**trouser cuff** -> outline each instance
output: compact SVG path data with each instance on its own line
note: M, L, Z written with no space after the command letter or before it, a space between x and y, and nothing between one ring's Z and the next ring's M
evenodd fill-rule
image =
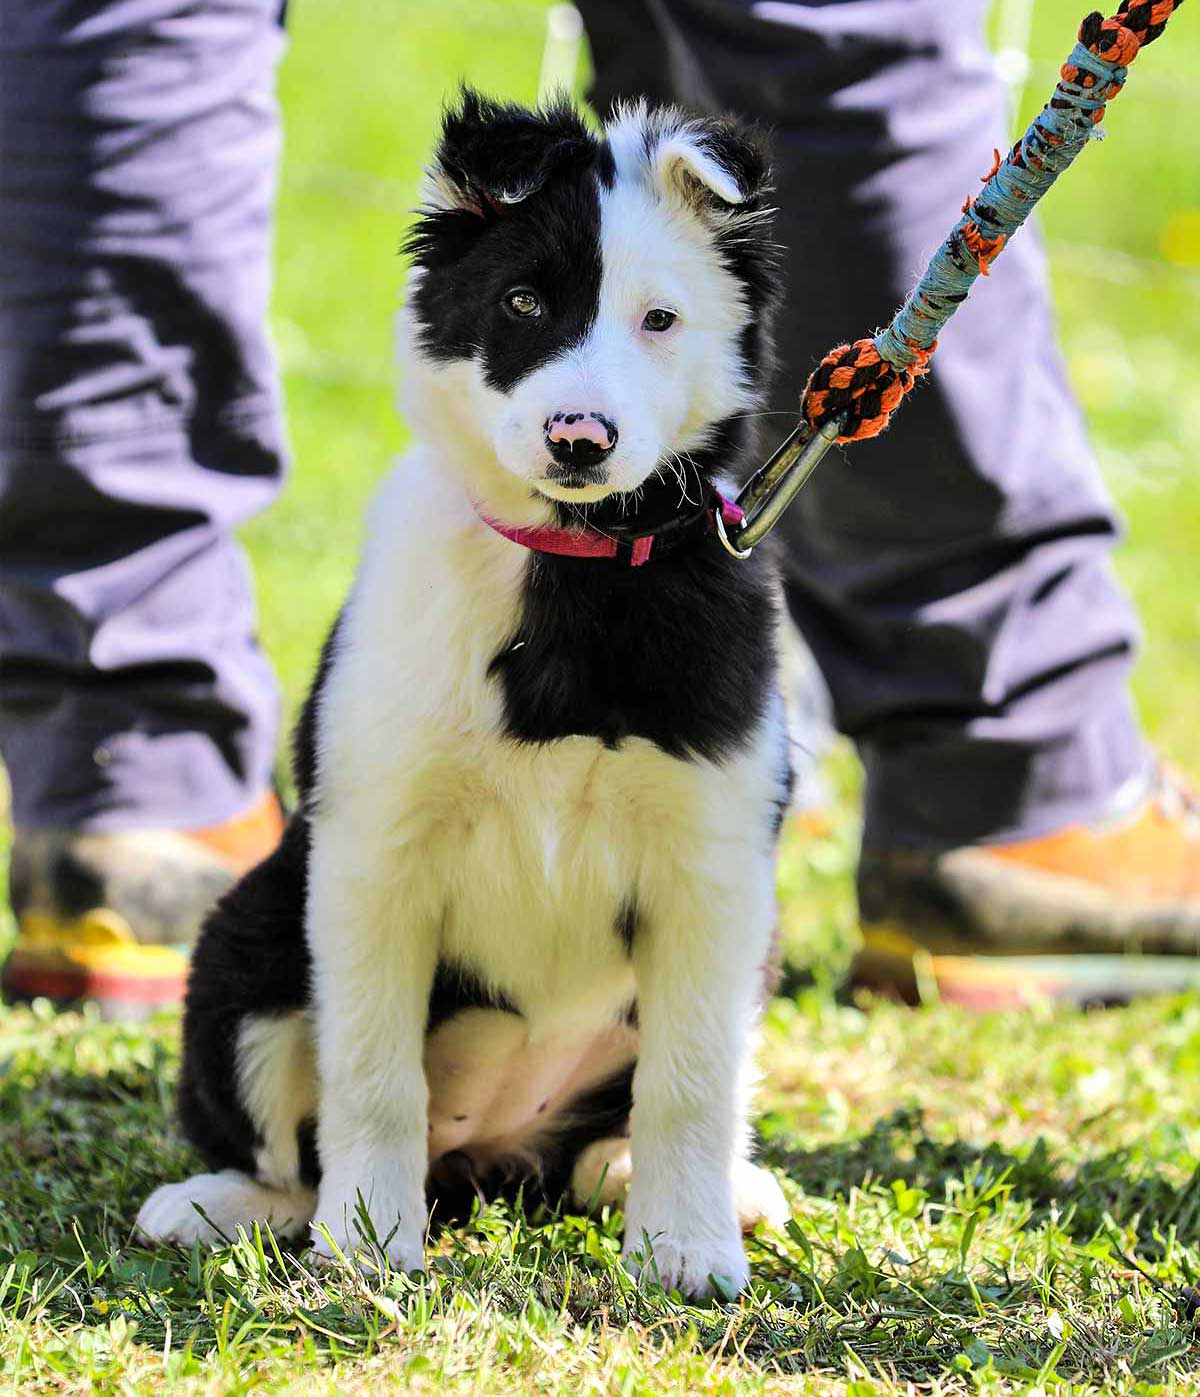
M940 850L981 843L1000 843L1040 837L1068 825L1100 819L1130 785L1151 772L1155 757L1142 736L1129 700L1122 694L1059 741L1037 745L992 740L964 730L955 735L912 736L886 745L866 740L859 745L866 773L863 848L875 852L899 849Z
M250 808L272 782L272 755L269 724L262 733L242 733L235 754L216 736L196 729L186 730L141 709L123 714L110 711L102 722L92 713L86 721L62 712L53 723L6 724L5 759L10 773L13 823L19 827L52 827L96 831L143 829L198 829L216 825Z

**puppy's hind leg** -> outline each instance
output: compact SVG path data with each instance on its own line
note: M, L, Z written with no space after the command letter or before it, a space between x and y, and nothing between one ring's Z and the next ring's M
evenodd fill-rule
M268 1221L279 1236L303 1236L313 1215L318 1166L314 1150L307 1148L316 1111L316 1074L308 995L308 959L303 930L307 829L302 817L294 817L277 851L247 875L219 902L207 920L194 955L184 1020L184 1050L178 1109L184 1132L211 1171L156 1189L140 1210L136 1229L143 1239L187 1244L232 1239L238 1227Z
M309 1169L302 1164L300 1143L304 1122L312 1120L316 1105L316 1077L310 1024L307 1013L297 1012L242 1019L235 1056L239 1104L251 1124L256 1147L253 1153L255 1178L238 1168L228 1168L159 1187L144 1204L137 1218L137 1231L145 1240L190 1245L195 1239L207 1243L233 1239L239 1226L249 1227L255 1221L269 1223L278 1237L303 1237L315 1208L316 1190L303 1180Z
M632 1175L632 1165L629 1137L623 1136L595 1140L578 1155L571 1177L570 1198L575 1207L604 1206L624 1207ZM761 1222L778 1231L788 1219L789 1211L780 1185L771 1171L743 1157L735 1161L733 1172L734 1197L739 1226L743 1233L751 1233Z
M773 1230L781 1230L791 1215L779 1181L770 1170L743 1157L735 1162L733 1173L735 1203L739 1226L743 1233L750 1233L761 1223Z
M632 1169L629 1137L625 1135L598 1139L587 1145L577 1157L572 1171L569 1191L571 1202L578 1208L612 1206L623 1207L631 1179Z

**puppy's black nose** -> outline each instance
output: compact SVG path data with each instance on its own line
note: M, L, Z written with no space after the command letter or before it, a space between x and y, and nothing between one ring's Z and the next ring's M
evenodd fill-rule
M593 470L610 454L619 438L616 425L600 413L561 412L553 415L545 424L545 439L548 451L556 463L575 471Z

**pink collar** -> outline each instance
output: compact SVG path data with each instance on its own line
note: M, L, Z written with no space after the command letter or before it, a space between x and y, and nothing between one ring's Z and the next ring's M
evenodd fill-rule
M524 527L507 525L489 516L477 503L475 507L481 520L500 535L532 551L570 557L612 559L628 553L630 567L637 567L649 561L654 543L664 530L658 530L628 539L619 539L590 528L570 529L551 526ZM739 524L744 518L744 511L734 502L727 499L713 487L712 502L703 513L710 533L715 527L715 512L719 508L723 522L728 526Z

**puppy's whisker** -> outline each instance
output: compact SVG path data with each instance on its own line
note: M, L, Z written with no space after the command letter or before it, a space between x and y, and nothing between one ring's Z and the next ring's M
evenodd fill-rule
M731 414L728 418L724 419L729 421L781 416L787 417L798 423L803 416L799 411L780 410L763 410Z
M664 470L669 471L680 489L679 506L690 501L687 490L687 483L684 470L678 454L668 451L659 462L655 472L660 478L664 478Z
M698 481L701 475L700 469L688 453L670 453L672 469L680 486L681 494L680 504L688 503L699 506L701 499L692 500L688 492L688 485L684 462L693 469Z
M583 513L579 506L572 504L568 504L568 509L574 520L580 524L582 528L601 535L615 542L619 541Z

